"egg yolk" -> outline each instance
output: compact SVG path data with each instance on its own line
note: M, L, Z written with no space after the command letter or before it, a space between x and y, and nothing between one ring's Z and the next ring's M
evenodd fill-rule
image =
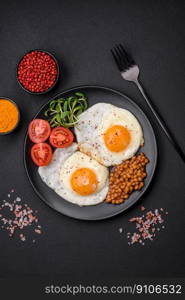
M95 193L97 189L98 185L98 181L95 172L88 168L80 168L73 172L73 173L71 176L71 185L73 190L77 193L83 196L89 195Z
M128 146L131 140L130 133L126 127L119 125L115 125L111 127L104 133L104 141L107 148L112 152L120 152L126 149Z

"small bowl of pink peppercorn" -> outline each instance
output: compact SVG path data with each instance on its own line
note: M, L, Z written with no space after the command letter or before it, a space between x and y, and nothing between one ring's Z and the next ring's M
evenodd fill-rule
M49 92L56 84L58 80L59 74L59 68L58 63L55 57L50 53L46 51L40 50L32 50L25 54L21 59L18 64L17 69L17 79L22 88L26 91L32 94L43 94Z

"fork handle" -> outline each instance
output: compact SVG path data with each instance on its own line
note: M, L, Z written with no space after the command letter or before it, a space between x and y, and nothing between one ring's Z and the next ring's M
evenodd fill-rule
M155 109L152 103L147 96L143 88L138 80L134 81L141 93L146 101L148 105L158 122L160 126L175 149L185 164L185 153L184 153L179 145L175 139L175 138L170 131L164 121Z

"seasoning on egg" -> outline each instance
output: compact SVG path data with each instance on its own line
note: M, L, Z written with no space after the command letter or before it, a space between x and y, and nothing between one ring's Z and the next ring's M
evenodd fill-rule
M50 89L56 83L58 74L58 67L56 62L54 58L49 54L43 51L37 50L28 53L23 57L18 66L18 71L17 73L18 79L22 86L27 90L34 93L41 93L46 91Z
M19 119L19 112L17 107L13 102L8 99L0 99L0 134L5 134L10 132L17 126Z

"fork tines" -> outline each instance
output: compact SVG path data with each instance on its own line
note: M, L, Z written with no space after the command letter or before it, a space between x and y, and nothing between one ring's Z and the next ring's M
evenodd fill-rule
M135 63L132 57L125 51L124 47L120 44L118 45L116 45L112 50L111 48L111 52L116 63L118 67L121 72L127 70L134 65L135 65Z

